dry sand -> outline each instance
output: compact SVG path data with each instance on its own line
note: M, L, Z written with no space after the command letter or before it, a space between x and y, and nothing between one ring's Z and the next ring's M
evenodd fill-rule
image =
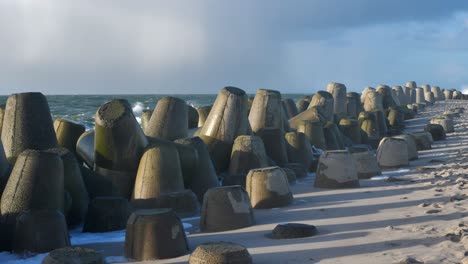
M255 210L256 226L232 231L215 233L199 233L198 228L198 219L185 220L194 226L188 229L188 241L192 252L199 244L210 241L231 241L246 246L251 254L255 263L397 263L401 260L410 257L425 263L460 263L465 253L463 233L468 231L468 217L466 196L468 184L468 112L455 119L455 132L447 134L447 140L434 142L433 149L419 152L419 160L413 161L409 167L384 171L384 176L392 176L395 181L373 180L361 180L361 188L338 190L317 189L313 187L313 175L292 186L295 200L294 204L283 208L263 210ZM319 231L318 235L308 238L289 240L276 240L266 237L277 223L295 222L316 225ZM421 131L432 116L454 107L468 107L467 101L439 102L423 111L413 120L407 121L407 131ZM106 256L122 256L124 244L119 242L86 245L103 251ZM144 263L187 263L189 255L173 259L156 261ZM419 263L409 261L401 263Z

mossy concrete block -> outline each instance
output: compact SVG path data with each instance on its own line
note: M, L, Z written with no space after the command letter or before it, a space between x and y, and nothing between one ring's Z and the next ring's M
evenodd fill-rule
M339 188L352 188L360 186L358 178L356 164L354 159L348 150L335 150L333 151L327 151L323 152L319 159L314 186L320 188L330 188L334 189Z
M42 260L41 264L107 264L107 263L103 255L99 252L93 249L88 248L76 247L65 247L57 249L52 251Z
M285 134L285 139L287 143L287 149L288 159L289 163L300 163L304 168L310 169L314 159L311 145L309 141L306 137L304 133L298 132L290 132Z
M268 168L252 169L247 176L246 183L246 187L253 208L259 209L272 208L284 206L291 204L293 200L293 196L289 186L288 178L284 171L278 167L266 167Z
M76 145L79 138L85 131L85 126L62 118L58 118L53 123L58 143L58 146L66 148L73 153L76 153Z
M46 97L41 93L35 92L33 93L20 93L10 95L7 100L1 135L1 140L3 144L5 153L8 160L11 164L14 164L18 155L27 149L42 150L57 147L58 145L49 108Z
M112 231L121 230L125 228L127 220L131 212L131 208L130 207L127 199L119 197L97 197L91 201L88 208L88 212L85 220L83 228L83 232L97 233L108 232Z
M255 222L252 208L249 197L245 189L240 186L229 186L225 187L218 187L210 189L206 192L203 201L200 222L200 229L204 232L214 232L238 229L254 225Z
M190 256L189 260L189 264L249 264L253 263L251 255L245 247L241 245L230 242L225 242L221 241L219 242L210 242L199 245Z
M310 101L303 99L301 99L296 102L296 106L298 111L298 114L304 112L308 107L310 103Z
M304 120L299 123L299 124L297 128L297 132L301 132L304 133L304 134L311 144L320 149L326 149L326 143L324 134L323 125L320 121L316 120Z
M417 150L420 151L424 150L428 150L432 148L433 139L431 133L427 132L417 132L411 134L416 144Z
M160 99L157 103L153 113L149 122L145 129L145 133L147 136L160 138L168 140L173 140L187 137L188 133L188 106L184 100L174 97L167 96Z
M310 237L315 235L318 233L317 228L313 225L304 224L298 223L288 223L284 224L278 224L273 230L271 234L271 237L275 239L292 239Z
M170 209L154 209L152 210L137 210L130 216L126 225L125 250L125 257L133 260L142 261L151 260L172 258L184 255L188 253L189 249L187 240L183 226L178 216Z
M430 133L432 137L435 141L445 140L446 138L446 134L444 129L442 125L438 124L427 124L424 130Z
M83 163L84 162L88 168L93 169L94 167L95 155L94 151L95 137L95 131L93 130L89 130L85 132L78 138L76 146L76 154L79 161Z
M23 212L17 217L13 243L13 251L17 253L23 253L27 252L38 253L42 253L64 247L70 246L70 241L65 218L63 214L56 210L28 210Z

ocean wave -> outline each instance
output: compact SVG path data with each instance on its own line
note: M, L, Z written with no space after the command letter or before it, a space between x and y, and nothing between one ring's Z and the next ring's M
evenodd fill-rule
M132 110L135 116L141 116L143 110L145 110L145 106L144 103L138 101L133 105Z

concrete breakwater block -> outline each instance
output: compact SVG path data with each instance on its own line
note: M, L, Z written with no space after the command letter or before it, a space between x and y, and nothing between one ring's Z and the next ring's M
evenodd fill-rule
M152 141L143 154L139 165L132 195L132 199L144 199L155 198L162 194L167 193L180 191L184 190L184 185L182 173L178 151L174 143L161 140L159 141Z
M264 144L261 138L257 136L252 136L244 135L236 137L232 150L231 157L231 161L229 165L229 174L233 175L238 174L246 174L252 169L257 168L268 167L268 157L265 150Z
M387 118L389 126L396 129L403 129L405 126L404 122L405 120L405 114L401 111L399 107L392 107L388 109L387 114Z
M344 149L344 143L342 137L341 138L342 135L338 128L336 124L332 122L328 122L328 123L324 125L324 135L327 148L325 149L330 150L337 150Z
M95 131L93 130L89 130L85 132L78 138L76 146L76 153L77 157L80 162L84 162L88 168L93 169L94 167L95 156L94 151L95 135Z
M179 217L191 217L199 214L200 210L200 205L197 196L190 190L185 190L181 191L161 194L157 198L139 199L132 199L130 203L133 209L147 209L166 208L170 208L174 210Z
M305 168L309 170L313 167L314 157L312 148L309 142L304 133L298 132L287 132L284 137L287 143L286 146L289 163L300 163ZM287 164L283 164L283 168L284 166Z
M81 124L75 123L71 121L59 118L54 121L53 124L57 139L58 143L58 146L66 148L73 153L76 153L76 145L79 138L85 131L85 126Z
M277 165L281 166L288 162L288 159L286 147L286 141L284 137L284 133L282 129L274 128L263 128L255 134L260 137L264 143L265 151L268 157L272 159Z
M455 131L454 128L454 124L453 119L449 117L444 117L446 118L435 118L431 119L430 123L433 124L437 124L441 125L446 133L451 133Z
M346 114L347 112L346 98L347 90L345 85L341 83L332 82L328 84L326 89L328 93L329 93L333 96L334 102L334 108L333 113L336 114Z
M273 230L271 234L271 237L275 239L288 239L303 238L313 236L317 234L318 233L317 228L313 225L304 224L298 223L286 223L284 224L278 224Z
M416 144L417 150L419 151L431 149L431 146L433 142L433 139L431 133L427 132L417 132L411 134Z
M359 115L358 120L361 130L366 134L369 141L378 140L380 137L379 130L375 113L371 112L361 112Z
M301 99L296 102L296 106L298 111L298 114L304 112L308 107L310 103L310 101L303 99Z
M377 125L378 129L379 137L384 137L388 135L388 133L387 120L383 111L374 111L375 117L376 117Z
M6 105L4 104L0 104L0 135L2 130L4 117L5 113L5 109Z
M296 176L296 179L302 179L306 177L307 177L307 171L308 171L302 164L298 163L288 163L284 165L283 168L287 168L293 170ZM314 170L315 172L315 169Z
M198 165L199 161L199 156L197 150L193 147L189 145L180 144L175 142L181 140L181 139L174 141L174 146L175 146L179 155L180 166L183 178L183 181L185 188L189 188L193 182L193 175L197 170ZM161 140L157 138L151 138L150 142L153 141L157 142ZM173 143L168 141L166 142Z
M364 110L360 100L360 96L358 93L354 92L348 92L346 96L347 112L347 116L348 116L355 119L358 117L359 113L363 111Z
M199 136L206 145L217 174L220 174L228 170L230 162L233 144L227 143L213 137L201 135Z
M202 127L204 124L211 110L212 106L213 105L208 105L210 106L202 106L198 108L197 109L199 119L198 120L198 127Z
M304 134L311 144L320 149L326 149L326 143L324 134L323 125L319 120L304 120L300 122L299 121L297 128L297 132L301 132L304 133Z
M339 121L339 127L342 133L346 136L355 144L361 144L361 129L359 125L359 122L355 119L344 118Z
M288 119L289 119L295 116L299 113L296 105L293 99L287 98L289 99L283 99L282 101L282 105Z
M194 148L196 152L198 157L197 162L195 169L191 171L190 178L190 184L185 187L192 190L197 196L201 202L205 193L208 189L219 186L218 176L217 175L207 147L201 138L197 137L193 137L191 138L181 139L174 141L177 143L185 146L189 146ZM185 164L182 161L181 164ZM179 154L180 157L180 151Z
M253 263L251 255L245 247L241 245L230 242L225 242L221 241L219 242L210 242L199 245L189 257L189 264L208 264L206 263L215 264L249 264Z
M41 264L107 264L107 263L103 255L97 251L92 249L79 247L65 247L63 248L56 249L52 251L42 260Z
M198 124L199 118L197 109L196 109L192 106L188 104L187 103L187 107L188 113L187 111L188 117L188 129L198 128Z
M419 159L418 158L418 153L416 143L413 137L407 134L403 134L401 135L393 136L393 138L404 139L407 145L408 158L410 161Z
M5 186L9 177L10 172L11 170L11 166L8 161L4 152L3 147L1 140L0 141L0 199L3 192Z
M104 177L109 179L119 192L122 197L130 198L136 174L141 156L148 143L148 141L141 128L134 116L130 105L127 100L117 99L106 103L97 110L95 117L96 122L95 129L95 164L94 168L97 173Z
M289 184L291 185L296 183L296 175L294 171L294 170L288 168L282 167L284 168L281 168L284 172L287 178Z
M288 120L289 125L292 130L297 130L301 122L305 120L316 121L318 121L323 124L324 123L328 122L326 117L321 112L320 108L317 106L313 106L304 111L300 113L294 117Z
M125 250L125 257L134 260L141 261L172 258L184 255L188 253L189 249L187 240L183 226L178 216L170 209L155 209L151 210L138 210L131 214L126 225Z
M0 237L0 244L9 246L8 242L2 244L1 240L6 241L11 241L13 231L17 215L26 210L33 209L46 209L63 211L64 207L64 175L63 162L57 154L34 150L25 150L18 156L1 198L0 205L1 217L0 221L4 224L5 230Z
M383 111L384 110L382 101L382 97L374 88L368 87L363 92L361 97L361 101L363 105L364 111L371 112L377 110Z
M392 90L389 86L380 84L382 85L380 85L377 86L376 91L381 95L382 99L382 103L383 109L388 109L386 108L397 106L397 104L394 95L392 94Z
M424 93L424 89L419 87L417 88L415 88L416 94L416 101L414 101L418 104L421 104L426 102L425 99Z
M145 131L150 121L152 114L154 110L152 110L146 109L142 111L141 120L141 126L143 131Z
M372 151L367 147L351 147L349 150L356 163L357 174L359 179L368 179L374 176L381 175L381 170L378 164L376 157L373 151Z
M293 196L289 186L289 182L284 170L279 167L266 167L268 168L252 169L247 176L246 183L246 189L249 196L253 208L260 209L272 208L285 206L291 204L293 200Z
M424 129L425 132L429 132L431 135L434 141L446 140L446 134L444 129L442 125L438 124L427 124L425 128Z
M204 232L214 232L238 229L254 225L255 222L252 208L248 194L242 186L227 186L225 187L218 187L210 189L206 192L203 201L200 222L200 229Z
M64 215L66 215L67 223L71 225L77 224L83 221L87 211L89 201L89 197L83 179L80 168L76 159L73 153L69 150L65 148L48 149L47 152L58 154L61 159L63 163L64 173L64 187L67 192L70 196L71 200L70 211Z
M308 107L308 109L315 107L317 107L317 109L320 114L324 119L323 122L332 122L335 120L333 119L334 113L334 100L333 95L328 92L324 91L318 91L318 92L314 94ZM309 120L307 119L302 119L305 120Z
M281 99L281 95L279 91L263 89L259 89L256 93L250 111L248 119L253 132L256 133L265 128L276 128L282 130L283 126L282 113L283 109Z
M10 95L7 100L6 105L1 135L1 140L3 144L5 153L8 160L11 164L15 163L16 159L24 150L29 149L41 150L58 147L58 145L48 104L45 96L41 93L33 92L35 93L20 93Z
M314 186L320 188L350 188L359 187L359 180L357 175L357 171L356 164L354 159L351 155L349 151L345 150L337 150L333 151L327 151L323 152L319 159L317 168L315 181Z
M124 229L128 218L131 212L131 210L127 199L119 197L97 197L91 201L88 208L88 212L86 216L83 228L83 232L99 233L103 232L107 232Z
M17 253L29 252L38 253L42 253L64 247L70 246L70 241L65 218L63 214L56 210L29 210L23 212L17 217L13 243L13 251Z
M174 97L167 96L160 99L157 103L150 120L144 132L147 136L160 138L168 140L173 140L187 137L188 133L188 106L184 100Z
M405 166L409 166L408 145L404 139L396 138L384 137L381 141L377 150L377 160L380 167L385 168L393 168Z

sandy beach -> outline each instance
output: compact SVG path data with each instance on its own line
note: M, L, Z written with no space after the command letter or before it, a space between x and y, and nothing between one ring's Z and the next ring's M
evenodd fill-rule
M191 252L200 244L211 241L229 241L241 244L247 247L255 263L400 263L420 263L461 263L465 252L464 243L468 246L468 241L463 238L468 229L466 206L466 177L468 170L468 123L467 114L462 114L454 119L456 132L447 134L447 140L433 142L432 150L420 151L418 160L410 162L410 166L391 170L384 170L382 175L369 180L360 180L361 188L332 190L313 188L314 173L290 187L295 197L292 205L281 208L254 210L256 225L246 228L231 231L212 233L200 233L199 228L199 217L183 219ZM279 240L269 238L268 234L278 223L302 223L315 225L319 232L316 236L301 239ZM432 117L454 107L468 107L467 101L440 101L422 111L414 119L406 121L406 132L422 131ZM122 257L124 247L123 236L124 232L119 232L114 242L105 242L108 237L96 238L92 243L80 241L81 245L102 251L109 262L137 263L127 261ZM189 254L177 258L147 262L143 263L187 263Z

